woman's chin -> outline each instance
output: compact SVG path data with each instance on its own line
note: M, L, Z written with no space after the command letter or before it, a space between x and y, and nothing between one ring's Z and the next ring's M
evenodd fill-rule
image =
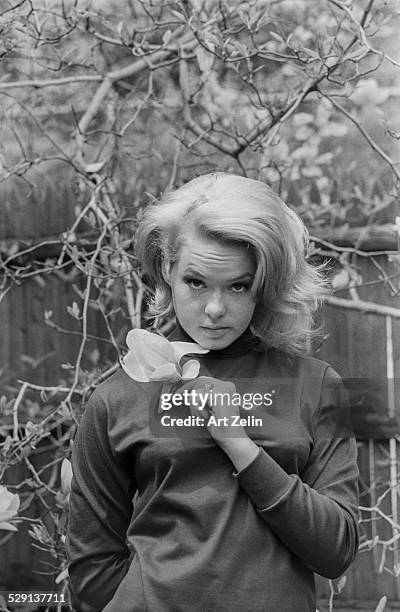
M204 343L199 343L202 348L210 350L218 350L226 348L231 343L227 343L209 342L202 342Z
M209 335L205 333L199 333L197 336L196 341L202 348L210 350L216 350L223 349L229 346L233 342L234 338L232 340L231 334L227 333L222 336L218 337L209 337Z

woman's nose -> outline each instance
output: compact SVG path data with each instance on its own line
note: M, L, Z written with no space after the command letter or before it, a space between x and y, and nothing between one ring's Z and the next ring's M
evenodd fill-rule
M219 318L225 314L225 306L221 295L217 294L213 294L208 301L205 308L205 312L210 318L214 319Z

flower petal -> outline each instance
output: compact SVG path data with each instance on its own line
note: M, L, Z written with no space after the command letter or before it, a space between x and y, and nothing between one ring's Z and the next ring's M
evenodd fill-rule
M144 367L155 368L166 362L175 362L175 357L174 352L170 342L166 338L141 329L133 329L128 334L126 340L127 344L135 353L139 361Z
M181 378L176 366L174 363L165 363L154 370L149 377L151 381L164 381L175 382L180 380Z
M134 351L130 350L124 357L120 359L120 364L124 371L133 379L139 382L149 382L149 374L151 370L150 368L145 368L139 361Z
M17 513L20 505L20 499L18 494L12 494L12 498L10 503L9 506L8 510Z
M209 352L209 349L202 348L199 344L195 343L174 341L171 344L173 348L175 356L176 361L179 362L183 355L194 353L199 354L204 354Z
M8 491L6 487L0 485L0 515L5 512L12 511L15 513L17 512L20 504L20 502L18 494L14 494Z
M195 378L198 376L200 368L200 363L196 360L188 360L183 366L182 380L190 380Z
M15 517L17 513L17 512L13 510L10 510L6 511L0 512L0 522L7 521Z
M1 522L0 525L0 530L17 531L17 528L13 525L7 522Z
M0 485L0 512L7 509L9 505L11 497L12 497L12 493L9 492L5 486Z

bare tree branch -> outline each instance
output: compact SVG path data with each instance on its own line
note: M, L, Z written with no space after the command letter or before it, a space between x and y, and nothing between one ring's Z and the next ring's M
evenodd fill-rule
M333 98L325 93L319 89L319 91L325 98L329 100L331 104L351 121L357 128L370 145L373 150L388 164L399 181L400 179L400 171L397 167L400 162L394 162L391 158L376 142L370 135L357 119Z

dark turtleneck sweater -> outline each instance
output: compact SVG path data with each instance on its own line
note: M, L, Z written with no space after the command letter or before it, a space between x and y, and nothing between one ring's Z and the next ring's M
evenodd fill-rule
M71 584L77 597L97 609L112 612L315 612L314 572L333 579L343 573L354 558L358 546L356 444L343 423L343 386L337 373L326 363L311 357L291 357L266 349L247 332L227 348L192 357L201 363L200 375L233 381L242 397L269 397L274 401L240 410L242 417L254 416L262 420L246 425L247 433L261 449L255 459L239 473L204 427L162 427L159 399L165 388L160 382L138 383L121 369L96 388L87 405L73 445L73 474L67 544ZM183 405L167 411L170 416L184 417L190 413ZM180 326L168 339L191 341Z

